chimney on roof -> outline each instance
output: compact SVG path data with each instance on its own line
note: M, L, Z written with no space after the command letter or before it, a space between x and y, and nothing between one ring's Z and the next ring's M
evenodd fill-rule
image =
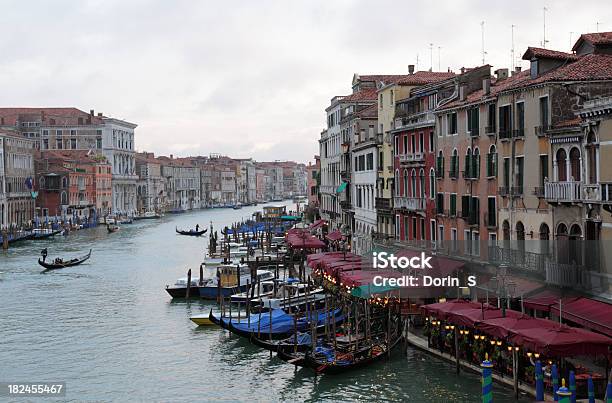
M409 65L408 66L408 70L409 74L414 74L415 66L416 65L411 64Z
M484 95L488 95L490 94L490 90L491 80L490 78L485 78L483 81L482 87Z
M170 154L169 158L170 156L170 159L173 159L173 154Z
M100 112L98 112L97 116L100 117L102 117L104 115Z
M506 68L501 68L496 70L495 70L494 74L495 73L497 77L497 80L502 80L508 78L508 69Z
M464 68L466 67L461 67L460 71L462 75L463 74L464 74L466 69Z
M465 101L467 96L467 85L463 84L461 84L459 88L459 100L461 101Z
M94 114L94 109L90 109L90 116L92 116L93 118Z

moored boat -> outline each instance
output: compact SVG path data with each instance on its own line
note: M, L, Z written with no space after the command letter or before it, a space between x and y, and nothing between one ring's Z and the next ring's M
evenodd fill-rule
M133 216L134 220L156 219L162 218L163 215L162 214L151 211L147 211L139 215Z
M37 240L44 239L52 237L58 234L62 233L62 230L56 230L44 228L40 228L42 229L36 229L32 230L32 238L30 239Z

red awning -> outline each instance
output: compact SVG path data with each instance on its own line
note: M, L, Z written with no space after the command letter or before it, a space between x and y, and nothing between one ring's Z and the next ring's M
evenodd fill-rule
M470 308L480 308L481 304L460 299L458 300L452 300L444 302L425 305L421 307L427 314L435 316L440 319L445 319L449 313L455 310Z
M544 289L524 299L523 306L528 309L532 309L544 312L550 312L550 306L556 304L563 297L559 291L552 289Z
M286 237L287 244L294 249L320 249L326 247L325 243L314 236L308 234L303 232L289 232Z
M509 340L512 344L520 345L527 349L551 356L563 357L588 355L590 356L599 355L609 356L609 349L612 344L612 339L605 336L582 329L574 328L567 326L561 326L552 328L534 328L513 330Z
M388 278L398 278L402 276L402 274L398 272L394 271L380 271L361 270L353 272L347 271L338 273L340 278L340 282L344 285L355 287L366 285L372 283L375 276L380 276Z
M590 329L604 334L612 338L612 304L602 302L587 298L579 298L567 301L562 301L560 309L558 302L550 307L551 312L556 315Z
M342 239L343 237L343 236L339 230L335 230L330 233L326 235L326 238L331 241L338 241Z
M511 335L514 330L519 330L537 328L552 328L559 327L560 324L550 320L534 318L527 315L514 315L503 318L490 319L480 322L475 325L475 328L495 338L506 338Z
M317 253L311 254L307 256L307 263L311 268L316 262L320 262L330 260L337 258L341 259L345 256L348 258L357 256L349 252L343 253L345 252L323 252L321 253Z
M464 262L435 255L431 257L430 263L432 267L426 274L434 276L443 277L451 275L462 268L465 264ZM414 257L421 256L422 251L417 251L409 249L404 249L395 253L395 256L400 257L406 257L410 258ZM426 254L426 256L432 256L427 254Z
M451 311L447 315L446 320L460 326L465 326L474 327L477 323L491 319L501 318L503 317L503 313L502 309L496 308L489 306L483 306L475 308L470 307L466 309L459 309ZM507 309L505 313L506 317L519 317L523 314L519 312Z
M316 229L326 224L325 220L320 219L315 221L307 228L311 230L313 229Z

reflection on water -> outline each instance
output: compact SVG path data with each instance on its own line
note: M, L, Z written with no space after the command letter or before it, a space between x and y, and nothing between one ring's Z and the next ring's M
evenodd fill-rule
M197 225L207 228L212 222L216 229L248 217L260 206L238 210L224 209L205 210L122 226L120 232L108 234L104 227L80 231L50 240L27 242L0 253L0 381L67 381L67 401L97 400L114 401L142 400L173 401L222 400L254 400L358 401L365 400L427 402L479 402L480 384L478 376L469 374L455 375L453 366L412 350L404 357L398 349L390 360L348 374L315 376L311 370L293 368L248 342L218 328L196 327L189 319L190 315L208 313L214 304L202 301L172 302L163 288L186 274L188 268L196 271L203 258L208 239L175 235L174 227L188 228ZM37 261L41 248L49 248L49 258L80 255L92 247L92 257L86 264L42 274ZM496 389L495 401L513 401L510 390Z

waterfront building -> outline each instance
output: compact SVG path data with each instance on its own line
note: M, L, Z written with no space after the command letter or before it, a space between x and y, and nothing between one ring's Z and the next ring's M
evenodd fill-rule
M14 132L6 130L0 133L0 228L5 229L9 227L15 227L20 228L31 223L34 217L35 196L33 192L34 164L33 155L35 142Z
M166 210L167 196L165 193L165 179L162 175L161 168L161 162L155 158L153 153L142 152L137 154L135 159L136 167L136 172L138 176L137 189L137 209L139 212L156 211L162 211Z
M405 98L395 101L395 117L390 134L393 146L394 196L392 205L395 216L395 238L404 241L435 241L437 232L436 215L436 203L435 162L436 154L435 121L433 112L438 105L439 100L453 93L455 86L454 73L417 73L400 82L412 88ZM425 85L414 86L420 82Z
M94 220L107 215L111 212L112 204L112 178L111 167L103 154L97 154L93 152L74 150L52 151L48 150L42 152L36 160L36 187L38 192L37 205L37 215L41 220L52 219L70 219L74 222L80 222L86 220Z
M395 217L393 204L395 191L395 186L394 137L391 131L395 129L397 105L398 101L409 98L411 89L424 85L448 79L455 75L451 72L440 72L420 71L414 72L414 65L409 65L409 74L394 80L380 81L377 86L378 104L378 134L382 133L382 139L378 145L378 176L377 195L375 204L377 212L377 225L376 236L382 239L395 238Z
M101 150L107 159L112 165L113 208L115 212L132 213L136 208L136 189L134 129L138 125L125 121L107 117L101 113L95 114L93 109L88 113L75 108L0 108L0 127L9 128L18 132L24 137L33 141L35 148L42 150Z
M376 102L365 107L357 103L346 106L341 123L342 127L343 151L341 162L341 174L345 190L337 192L343 212L343 224L345 228L350 228L352 233L352 248L357 253L363 253L371 249L372 235L376 228L376 210L374 204L376 193L378 154L377 149L378 136L377 132L377 107ZM369 92L374 96L370 99L376 100L376 95L374 91Z
M168 211L176 212L190 210L200 208L201 204L200 199L201 183L200 170L193 162L190 158L176 158L172 155L169 157L162 156L157 158L161 164L161 175L164 179L165 183L165 193L167 197L166 207Z
M320 203L319 197L320 177L320 158L318 155L314 155L315 163L310 162L306 168L307 176L307 189L308 205L312 207L319 207Z
M489 65L466 70L452 81L452 87L446 89L446 93L438 93L438 100L440 105L435 112L435 118L437 123L435 156L436 188L435 192L436 204L437 227L431 240L450 241L452 251L461 248L460 252L467 256L479 257L486 261L486 248L481 248L481 239L495 241L497 237L497 159L495 129L496 124L495 95L504 85L513 82L504 69L497 71L497 78L492 85L491 70Z
M320 187L321 199L321 203L320 212L321 218L328 221L330 230L339 228L341 224L341 208L336 192L341 183L340 172L341 139L340 135L341 103L343 96L336 96L331 99L330 105L325 110L327 117L327 128L321 132L319 143L321 163L321 183Z

